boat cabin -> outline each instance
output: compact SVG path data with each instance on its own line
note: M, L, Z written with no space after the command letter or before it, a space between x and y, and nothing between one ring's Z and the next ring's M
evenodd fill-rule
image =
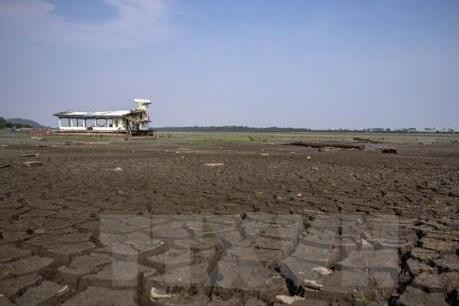
M131 134L141 132L145 132L149 130L150 117L148 113L148 108L152 101L145 99L135 98L136 110L104 111L95 112L65 111L54 114L58 119L59 132L96 132L119 133L127 133Z

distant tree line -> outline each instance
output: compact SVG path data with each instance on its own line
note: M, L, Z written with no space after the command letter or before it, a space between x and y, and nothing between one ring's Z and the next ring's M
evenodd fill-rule
M205 127L195 126L190 127L170 127L152 128L156 131L185 132L262 132L325 132L348 133L459 133L451 128L435 129L437 128L426 128L422 130L418 130L415 128L402 128L398 129L382 128L349 129L321 129L299 128L268 127L262 128L242 126L209 126Z
M9 128L18 128L16 129L23 128L30 128L31 126L27 124L16 123L10 122L5 119L2 117L0 117L0 129Z

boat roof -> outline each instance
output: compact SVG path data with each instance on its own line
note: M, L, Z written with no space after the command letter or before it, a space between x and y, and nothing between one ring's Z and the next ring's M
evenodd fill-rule
M56 113L55 112L54 116L59 117L69 117L88 118L92 118L119 117L123 117L133 112L129 110L120 110L118 111L109 111L91 112L71 111L67 111Z

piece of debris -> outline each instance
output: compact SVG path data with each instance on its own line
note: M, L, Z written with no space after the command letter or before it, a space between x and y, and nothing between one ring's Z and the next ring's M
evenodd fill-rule
M345 150L343 148L331 147L321 147L323 148L319 148L318 151L321 152L337 151Z
M314 280L305 279L303 283L304 283L305 287L312 289L321 290L321 288L324 286L318 283Z
M117 171L122 171L124 170L120 167L115 167L117 168L110 169L108 170L119 172Z
M380 145L372 144L366 144L365 149L365 151L377 151L381 150L381 146Z
M173 296L170 294L164 293L160 293L159 290L154 287L152 287L150 291L150 300L154 303L156 303L156 300L161 299L170 298Z
M315 148L324 148L328 147L332 148L353 149L361 150L364 149L364 146L360 145L344 143L313 143L298 141L296 142L291 142L286 144L288 145L301 146Z
M369 143L376 144L384 143L385 142L374 140L369 138L357 137L353 137L353 140L356 141Z
M42 137L32 136L31 139L40 140L42 140Z
M368 241L362 238L363 239L358 239L356 242L356 243L360 249L369 249L369 250L373 249L373 245L368 242Z
M311 167L311 170L317 171L320 169L317 167Z
M312 159L310 158L312 157L308 155L306 158L308 160Z
M69 142L69 144L78 145L109 145L110 143L111 142L94 141L87 141L83 142Z
M264 156L269 156L269 154L267 153L262 153L259 155Z
M277 295L276 296L276 300L284 304L290 305L296 302L297 301L303 301L304 299L303 297L297 296L278 295Z
M258 199L259 198L263 197L264 193L265 192L259 191L255 193L255 195Z
M42 164L42 162L40 161L26 161L28 162L23 162L23 166L24 165L28 167L32 167L41 166Z
M204 166L211 167L217 167L222 166L225 164L223 163L208 163L204 164Z
M29 153L31 154L27 153L29 154L23 154L18 157L39 157L39 153Z
M315 272L316 272L323 276L327 276L331 275L333 271L332 270L325 267L319 266L321 267L316 267L311 270Z
M11 166L10 164L2 164L4 165L0 165L0 169L12 167Z
M62 289L57 292L57 295L61 295L65 293L70 289L68 285L65 285Z
M301 197L304 195L302 193L298 193L297 192L296 197Z
M31 231L35 234L44 234L46 232L45 229L41 228L38 228Z
M382 148L381 151L384 154L397 154L397 149L393 148Z

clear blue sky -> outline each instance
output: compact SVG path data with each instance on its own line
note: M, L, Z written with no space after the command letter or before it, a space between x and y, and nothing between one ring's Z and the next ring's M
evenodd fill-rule
M150 97L153 101L151 112L154 126L233 125L326 128L401 127L451 127L459 130L459 0L338 0L334 1L282 0L199 0L0 0L0 116L30 118L49 125L56 125L51 113L66 110L112 110L133 108L133 96Z

